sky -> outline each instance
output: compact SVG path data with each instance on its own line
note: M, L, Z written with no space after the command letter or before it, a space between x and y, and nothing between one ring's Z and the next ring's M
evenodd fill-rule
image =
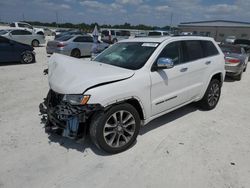
M126 22L130 23L134 25L141 24L156 26L165 26L171 24L171 16L172 18L172 25L176 26L181 22L186 22L210 20L228 20L250 22L250 0L212 0L208 1L202 0L187 0L183 1L179 0L0 0L0 21L9 22L24 20L29 21L54 22L58 20L61 23L65 22L78 23L91 23L96 22L100 24L122 24Z

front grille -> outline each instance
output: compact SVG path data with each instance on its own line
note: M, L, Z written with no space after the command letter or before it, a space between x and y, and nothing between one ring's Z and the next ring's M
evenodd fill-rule
M53 107L54 107L60 104L63 99L64 95L62 94L57 93L52 90L50 90L49 93L49 104Z

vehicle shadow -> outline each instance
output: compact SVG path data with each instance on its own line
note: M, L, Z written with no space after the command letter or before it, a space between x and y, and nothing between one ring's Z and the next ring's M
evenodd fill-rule
M236 81L233 77L227 76L225 76L224 82L236 82Z
M111 155L97 148L92 142L88 133L85 137L85 138L78 140L69 139L56 134L49 134L48 139L49 139L48 143L50 144L55 143L61 144L60 145L68 150L71 149L76 150L85 154L87 154L87 150L85 149L89 149L92 151L97 155L102 156L106 156ZM160 117L154 120L145 126L141 128L139 135L143 135L147 133L152 130L156 129L173 121L186 115L195 111L199 110L199 108L194 104L190 104L188 105L183 107L167 114ZM45 122L43 118L41 118L41 124L45 126ZM132 148L136 143L136 142L131 146Z
M200 110L195 103L192 103L176 110L166 114L152 121L148 124L141 128L140 133L138 134L143 135L147 133L149 133L148 132L158 128L169 123L178 119L190 113L194 112L198 110Z
M3 66L8 66L21 65L30 65L28 64L23 63L16 61L18 62L4 62L0 63L0 67ZM37 63L35 62L33 63L29 63L32 64Z
M88 151L85 149L91 149L96 155L105 156L109 155L110 154L106 153L99 149L92 143L89 135L86 135L86 137L82 139L78 140L74 140L69 138L66 138L56 134L49 134L48 139L49 139L48 143L50 144L53 143L57 143L61 146L67 149L67 150L71 149L76 150L83 153L85 153Z

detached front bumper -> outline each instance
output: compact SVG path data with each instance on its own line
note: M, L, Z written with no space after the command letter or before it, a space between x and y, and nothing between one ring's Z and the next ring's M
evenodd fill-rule
M46 122L45 123L45 131L47 132L51 132L56 129L56 132L60 132L62 135L67 137L74 138L79 137L84 129L84 127L88 126L87 123L90 118L95 112L103 110L103 107L99 104L77 105L72 105L68 103L58 100L58 98L53 98L50 91L47 97L39 106L40 113L44 116ZM52 100L57 100L56 102Z

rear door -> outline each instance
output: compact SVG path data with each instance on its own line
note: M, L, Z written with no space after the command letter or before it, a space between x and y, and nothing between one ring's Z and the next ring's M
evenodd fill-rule
M12 31L11 32L11 39L12 39L18 42L26 44L31 45L32 39L33 39L32 37L32 33L28 31L24 30L14 30Z
M156 71L152 71L150 74L151 78L151 102L152 100L151 107L153 116L161 113L167 110L169 110L185 103L189 100L188 89L187 85L188 75L187 71L188 64L184 62L182 50L182 42L172 42L166 45L158 57L155 64L159 58L163 57L172 59L174 63L174 67L169 69L164 69Z
M187 72L188 77L187 81L187 85L189 92L189 98L190 100L194 99L198 97L203 93L204 89L204 87L208 81L210 72L211 72L211 68L214 63L216 63L216 59L215 55L219 53L215 46L214 45L211 41L195 40L188 40L184 41L184 48L185 60L189 64Z
M80 49L82 57L83 56L90 56L91 54L93 43L93 38L90 36L78 36L80 37L76 37L73 41L78 49Z

